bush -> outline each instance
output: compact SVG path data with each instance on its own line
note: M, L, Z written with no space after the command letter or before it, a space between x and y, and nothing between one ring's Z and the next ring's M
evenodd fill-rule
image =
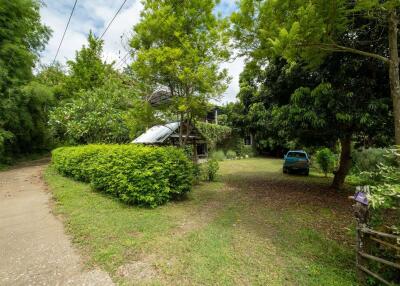
M208 161L206 167L207 165L207 179L210 181L214 181L216 177L216 175L219 169L219 164L217 160L213 159L212 159Z
M246 145L245 145L242 150L242 151L241 155L245 157L245 158L254 157L254 151L252 146Z
M236 152L232 150L228 150L226 154L226 157L229 159L235 159L237 157L237 153Z
M330 149L326 148L323 148L316 153L316 160L322 172L327 176L328 173L332 172L335 165L335 156Z
M92 90L82 91L77 94L73 99L63 102L50 112L49 124L55 137L72 145L96 143L125 143L130 141L130 131L125 119L127 115L127 110L132 104L128 91L119 87L115 84L109 84Z
M211 157L211 158L216 160L218 161L222 161L226 159L226 157L224 151L220 150L219 150L212 152Z
M378 166L382 164L389 166L396 166L397 162L395 156L386 149L380 148L372 148L368 149L364 149L357 151L352 152L353 163L352 172L354 174L359 174L363 172L374 172L378 170Z
M110 194L129 204L154 207L162 204L189 191L192 184L192 162L187 158L182 150L174 147L152 147L137 145L86 145L88 146L58 148L52 152L52 163L56 170L63 175L85 182L90 182L93 188Z
M387 161L386 163L380 163L371 171L366 171L362 172L358 175L359 183L371 186L369 195L368 197L372 208L376 209L381 208L385 209L392 208L400 208L400 167L396 160L400 161L400 150L393 149L391 150L386 150L386 156L390 158L395 158L394 162Z

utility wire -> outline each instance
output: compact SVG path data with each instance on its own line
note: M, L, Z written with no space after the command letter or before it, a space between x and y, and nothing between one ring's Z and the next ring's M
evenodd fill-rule
M119 61L116 65L115 67L117 68L121 65L120 64L126 63L126 60L125 60L129 54L129 50L124 56L123 58L119 60Z
M102 39L105 34L106 33L113 22L114 20L122 9L125 4L127 1L128 0L124 0L122 4L119 8L114 16L111 21L110 21L108 25L102 34L99 39Z
M68 21L66 26L61 40L58 47L55 57L54 57L52 65L54 65L54 64L59 53L59 51L63 42L64 38L70 23L70 21L74 12L76 5L78 0L75 0L75 2L70 14Z

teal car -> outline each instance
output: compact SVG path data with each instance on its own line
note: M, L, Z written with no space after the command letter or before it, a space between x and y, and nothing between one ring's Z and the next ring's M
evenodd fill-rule
M308 155L305 151L301 150L290 150L284 157L283 173L293 173L295 172L300 173L305 175L309 175L309 170L310 160Z

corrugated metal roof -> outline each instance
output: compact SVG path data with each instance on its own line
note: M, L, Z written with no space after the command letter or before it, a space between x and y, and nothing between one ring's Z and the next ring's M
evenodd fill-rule
M179 128L179 122L174 122L164 125L160 125L154 126L141 135L133 141L131 143L151 144L163 143L163 142Z

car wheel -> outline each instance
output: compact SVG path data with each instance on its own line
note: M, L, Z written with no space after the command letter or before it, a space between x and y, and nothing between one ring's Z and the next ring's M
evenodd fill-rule
M304 175L307 176L309 175L309 169L308 169L304 171Z
M283 168L283 173L286 174L287 173L287 169L285 168Z

